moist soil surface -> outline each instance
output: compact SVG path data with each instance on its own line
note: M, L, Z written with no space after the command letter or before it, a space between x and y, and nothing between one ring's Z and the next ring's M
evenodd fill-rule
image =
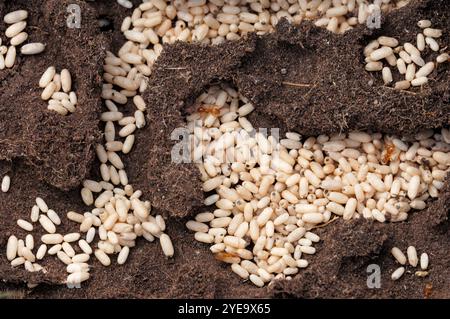
M413 42L418 30L416 22L421 19L432 19L433 26L446 30L440 40L441 46L450 44L448 28L450 17L445 0L437 1L413 1L406 7L383 16L381 29L369 30L361 26L339 37L305 23L296 29L283 21L275 33L260 37L252 36L236 42L213 47L181 43L165 46L149 80L149 88L144 94L148 107L147 126L136 133L136 143L132 152L123 157L131 184L153 203L153 212L162 214L167 218L168 232L175 246L175 257L165 259L158 244L139 239L125 265L104 267L92 259L91 278L79 289L68 289L63 283L66 276L65 267L53 257L46 257L41 264L48 270L47 274L26 272L22 267L11 269L4 253L0 254L0 289L13 298L234 298L290 297L315 298L450 298L450 241L449 226L450 188L449 177L438 199L430 201L427 209L411 214L406 222L383 224L362 219L350 221L339 219L314 231L322 237L315 255L308 257L310 265L289 281L278 281L268 287L258 288L239 279L227 265L215 260L206 245L196 242L183 224L195 213L204 210L199 173L193 165L171 163L170 152L175 142L170 139L173 129L185 126L185 116L191 112L194 98L209 86L223 82L229 82L255 104L256 109L249 118L255 127L280 128L282 132L294 130L304 135L342 133L357 129L409 136L424 128L438 128L450 124L449 65L442 65L431 74L428 86L399 92L383 86L380 73L367 73L364 69L362 50L370 40L380 35L396 36L400 40ZM81 31L68 30L65 25L67 3L63 1L28 2L18 1L13 4L0 4L0 14L19 8L28 8L31 39L41 40L48 44L45 54L35 57L20 57L13 70L0 72L0 160L0 174L10 174L12 181L10 192L0 195L0 250L4 252L7 239L12 233L23 239L26 234L14 222L19 218L28 218L35 197L40 196L61 216L70 210L81 212L89 210L81 202L79 183L86 177L97 179L98 164L93 160L92 147L99 137L100 86L101 60L106 49L116 51L124 41L119 31L120 22L129 11L109 1L79 3L84 13ZM77 112L65 118L47 111L37 86L40 75L50 63L60 68L68 66L74 76L79 103ZM389 276L398 267L389 251L394 245L405 251L410 244L431 257L428 277L417 277L410 266L399 281L393 282ZM381 288L371 289L367 285L367 267L372 264L381 266ZM100 32L96 18L105 18L111 21L112 30ZM77 229L74 223L64 219L58 231L64 233ZM425 51L424 60L431 60L437 54ZM133 106L126 104L124 114L133 113ZM39 285L32 289L27 288L26 282ZM35 238L41 235L40 228L36 227Z

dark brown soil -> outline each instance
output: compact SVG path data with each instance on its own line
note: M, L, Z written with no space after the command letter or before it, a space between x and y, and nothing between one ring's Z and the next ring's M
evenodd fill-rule
M93 157L93 144L100 136L98 125L98 119L101 103L99 96L101 80L98 72L102 63L107 39L97 28L89 28L97 23L96 12L83 1L34 0L31 5L30 1L0 1L0 16L19 8L27 8L29 12L28 24L26 31L29 35L29 43L34 41L48 44L44 53L34 56L23 56L19 54L14 67L0 72L0 159L9 161L22 160L33 170L37 172L38 178L60 189L67 190L78 186L88 173ZM38 86L39 79L44 71L53 64L59 72L64 68L69 69L73 78L73 89L77 94L79 102L76 112L67 116L62 116L47 109L47 103L40 98L42 90ZM69 4L79 4L82 15L81 29L72 29L67 27L66 21L68 14L66 10ZM7 43L3 33L6 26L1 18L0 27L3 43Z
M435 26L446 28L450 21L445 0L415 2L403 9L384 17L383 27L375 33L359 28L343 36L335 36L306 24L298 30L282 23L277 33L259 38L255 37L214 48L180 43L166 47L150 79L150 88L145 95L149 108L147 127L137 133L137 145L125 160L129 177L135 187L144 191L144 197L151 200L155 211L168 217L168 232L175 245L175 258L168 260L163 257L159 245L139 240L124 267L114 264L106 269L94 261L91 279L80 289L69 289L60 284L65 276L62 265L47 257L42 264L50 270L45 276L28 273L22 269L11 270L3 254L0 255L0 277L8 283L0 285L0 289L17 290L30 298L109 298L231 298L258 297L405 298L424 298L424 288L427 283L433 284L431 298L450 298L450 243L448 213L450 205L450 186L448 181L438 200L431 203L428 209L411 215L407 222L392 224L373 223L365 220L345 222L340 219L317 231L322 239L317 254L308 258L311 265L290 281L282 281L261 289L240 280L223 264L214 259L207 246L194 241L192 234L186 231L184 224L188 216L201 209L202 194L196 168L185 164L177 165L170 162L170 152L174 142L170 142L170 134L174 128L183 126L184 118L194 98L207 86L222 81L230 82L254 102L257 108L250 118L255 127L279 127L283 130L292 129L306 135L364 129L407 135L424 128L435 128L450 124L449 65L441 66L432 76L434 80L423 89L414 89L409 92L396 92L382 86L379 74L370 74L364 71L361 52L366 42L380 34L390 34L411 42L416 31L415 23L420 19L431 18ZM61 215L68 210L85 211L77 191L65 192L38 181L41 173L28 167L29 158L0 165L0 174L9 169L13 182L9 193L1 195L0 250L4 250L7 237L11 234L25 235L15 224L15 219L28 215L35 197L40 195ZM430 272L427 278L417 278L411 268L397 283L388 279L396 266L389 252L394 244L403 250L411 244L430 255ZM366 284L367 276L366 268L370 263L381 266L381 289L369 289ZM102 3L94 5L97 12L114 20L116 29L124 9ZM111 32L114 47L124 41L117 32ZM42 282L39 286L31 290L25 288L23 281ZM63 222L62 231L75 230L73 223ZM296 87L282 82L307 84L311 87ZM450 41L448 31L440 41L448 45ZM126 111L131 112L133 108L129 104Z

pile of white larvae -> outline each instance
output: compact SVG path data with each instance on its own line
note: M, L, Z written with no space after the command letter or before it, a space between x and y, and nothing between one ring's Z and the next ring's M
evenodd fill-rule
M391 248L391 253L399 264L406 265L407 260L411 267L417 267L419 260L416 248L413 246L409 246L407 249L407 258L399 248L395 247ZM427 253L422 253L420 257L420 265L421 271L416 271L415 274L416 276L421 277L427 276L428 274L427 270L429 265L429 257ZM405 267L401 266L394 271L391 276L391 280L397 280L401 278L405 272Z
M267 136L254 129L246 117L253 109L252 105L231 87L211 87L195 101L199 107L198 111L188 117L192 160L198 163L202 178L204 192L215 192L206 198L205 205L216 205L215 211L198 214L193 221L189 221L186 226L195 233L196 241L212 244L211 250L220 259L232 264L232 270L244 279L249 278L257 287L278 278L288 278L307 265L307 261L301 258L302 254L313 254L316 250L310 245L319 240L318 236L308 231L325 224L340 216L345 220L363 217L381 222L398 222L406 220L411 209L421 210L425 208L427 199L437 197L450 166L450 132L444 128L440 134L429 130L418 133L414 140L406 141L394 136L384 136L378 133L351 132L347 135L341 135L309 137L302 142L300 134L288 132L285 139L278 140L274 135Z
M34 228L33 224L38 222L45 231L47 233L41 237L42 245L35 245L35 240L32 234L27 234L24 241L11 234L8 240L6 250L6 258L10 261L12 267L23 265L27 271L32 272L42 271L44 273L48 272L37 261L42 260L46 254L51 255L56 255L64 263L68 265L73 264L71 268L76 267L80 264L89 260L89 255L93 252L86 240L80 238L80 233L72 233L64 236L56 232L57 226L61 224L61 220L58 214L53 210L48 208L48 206L42 198L37 197L36 202L31 211L30 218L30 222L24 219L17 219L17 226L28 232L32 232ZM77 241L82 253L76 254L72 244ZM69 278L71 279L76 276L85 277L84 272L82 274L81 269Z
M150 0L144 2L134 10L132 15L124 20L121 29L129 40L141 43L145 48L150 43L154 45L161 43L173 43L178 40L191 42L192 41L213 44L218 44L228 40L236 40L251 32L262 34L272 32L280 19L284 17L293 24L299 24L304 20L318 20L314 23L333 32L343 33L358 24L363 24L375 10L388 11L404 5L409 1L402 1L392 2L388 0L365 1L361 0L276 0L190 0L186 1L182 0L169 1L161 0ZM129 2L118 0L123 5L129 8Z
M396 67L399 73L405 76L405 80L398 81L394 84L394 88L400 90L405 90L413 86L422 86L428 82L428 77L440 64L449 61L449 53L443 53L436 57L436 62L431 61L426 63L420 55L428 47L433 51L438 52L440 47L436 39L442 36L442 30L431 28L431 20L420 20L417 25L424 30L417 34L417 40L416 45L407 42L400 46L399 41L392 37L381 36L376 40L371 41L364 49L365 61L366 62L365 69L370 72L381 71L384 84L387 85L394 81L390 67ZM390 66L383 66L383 60Z
M132 59L145 51L142 43L129 41L119 50L119 58L109 51L105 60L104 84L102 94L107 110L101 114L100 119L105 122L104 137L104 144L97 145L95 149L98 158L101 163L100 168L101 181L85 180L81 192L82 201L88 206L94 206L91 211L81 214L71 211L67 213L67 218L80 224L78 232L63 235L56 233L55 221L45 214L41 214L44 224L40 223L48 233L40 238L44 245L53 245L47 251L57 256L67 267L68 272L67 283L71 285L78 285L89 278L89 261L91 253L105 266L109 266L111 262L110 255L117 254L117 263L122 265L126 262L131 248L135 246L137 237L141 236L151 242L158 238L163 252L168 258L174 256L174 249L170 237L164 233L166 226L163 217L150 215L151 205L149 201L141 200L142 192L134 189L129 183L124 164L118 152L126 154L132 150L135 140L134 131L146 125L145 117L146 103L138 93L144 91L147 86L146 76L150 75L150 65ZM52 99L56 102L49 102L49 106L56 105L67 99L74 105L74 96L71 91L71 80L70 73L63 70L59 76L54 67L49 67L41 77L39 85L44 88L42 99ZM24 263L29 271L33 270L27 262L33 263L37 256L46 255L41 247L36 254L25 252L29 259L23 256L21 241L12 235L8 241L7 252L13 266ZM137 109L133 116L124 116L118 106L126 104L130 97ZM36 222L36 210L48 214L46 206L37 204L39 208L33 207L31 220ZM24 220L20 220L20 226L29 231L33 230L32 224ZM72 247L70 243L75 237L82 252L77 248ZM96 235L99 239L92 248ZM79 239L84 233L86 239ZM65 92L58 92L61 88ZM116 90L114 86L121 89Z
M106 100L106 107L112 112L118 111L116 104L122 105L127 103L128 98L132 98L137 110L134 116L136 123L132 123L132 117L128 117L122 120L120 124L125 126L123 134L146 124L143 115L145 104L140 95L135 94L145 92L147 86L147 78L151 73L151 68L161 52L163 43L172 43L176 41L199 42L217 44L227 40L235 40L249 32L255 32L259 34L270 32L282 16L287 16L292 18L294 22L300 23L303 16L308 19L316 19L321 13L331 15L335 18L341 19L337 12L327 10L335 10L335 7L349 6L351 10L354 1L317 1L260 1L234 0L228 1L218 0L208 1L202 0L180 1L149 0L144 2L132 11L132 15L125 18L122 23L121 30L128 41L120 48L117 56L109 51L105 60L103 80L107 83L103 85L102 97ZM373 5L380 6L387 11L390 1L375 1ZM357 0L358 7L366 9L366 1ZM131 145L134 140L134 136L127 139L125 145ZM113 144L117 149L120 143ZM120 1L127 7L126 1ZM401 5L399 1L394 5Z
M381 12L388 12L394 9L403 7L409 3L409 1L401 1L379 0L372 1L358 0L342 0L332 1L333 0L316 1L312 0L307 3L308 11L304 10L303 9L305 18L312 19L318 19L314 22L316 26L325 27L330 31L336 33L342 33L353 28L358 24L364 24L371 19L375 22L377 18L380 18ZM306 3L307 1L299 1L300 4L302 2Z
M86 221L87 216L76 217L72 212L70 219L80 222L84 231L88 228L85 224L97 227L100 240L97 245L96 256L105 267L110 264L109 254L119 253L117 261L120 265L126 262L130 247L134 247L136 238L141 236L151 242L158 238L164 255L171 258L174 254L174 250L170 237L164 233L166 226L162 215L150 216L151 206L149 201L140 200L142 192L134 189L129 183L124 164L119 153L127 154L132 150L135 140L135 131L146 126L145 114L146 104L140 94L147 89L147 78L151 72L151 67L162 50L159 40L154 43L149 41L143 41L141 32L124 27L131 18L126 18L122 26L122 31L128 40L118 51L118 56L108 51L105 59L102 94L107 110L101 114L100 119L105 122L104 135L104 143L96 146L97 157L101 164L100 171L101 181L85 180L81 192L82 201L88 206L96 206L88 216L98 216L97 225ZM131 98L136 109L133 115L126 116L120 111L120 107L126 104ZM151 14L141 5L139 9L135 9L133 13L133 19L141 19L146 14ZM147 3L146 8L156 9Z
M6 251L7 258L13 267L24 265L25 269L30 272L42 271L47 272L36 260L41 260L47 255L56 255L59 260L67 265L68 278L66 282L70 285L78 285L89 278L89 260L93 253L103 266L108 266L112 263L109 255L118 254L117 263L121 265L126 262L131 248L135 246L135 241L138 236L142 236L149 241L154 241L154 236L159 237L164 254L169 257L173 256L174 252L170 238L164 233L165 227L164 219L159 215L155 217L149 215L151 203L139 201L140 191L133 192L131 185L126 185L125 189L117 188L107 182L85 181L86 189L100 192L103 188L107 189L97 199L94 203L96 207L92 211L81 214L71 211L67 213L67 218L80 224L79 231L66 234L57 233L57 226L61 224L61 220L58 214L48 206L42 198L36 198L36 203L31 210L30 221L22 219L17 220L17 225L28 232L32 232L34 228L33 223L39 223L46 233L39 239L42 243L35 251L35 240L31 233L26 236L25 241L12 235L8 239ZM100 238L94 251L92 246L96 235Z
M9 25L5 31L5 35L9 40L9 47L5 45L2 45L2 41L0 37L0 70L13 67L16 59L17 52L16 47L23 44L28 38L28 34L24 31L27 25L26 19L28 18L28 12L25 10L18 10L4 15L4 22ZM41 43L37 42L35 43L29 43L22 46L20 50L21 54L26 55L31 55L38 54L44 51L45 45Z
M39 81L39 87L44 89L40 97L45 101L48 101L48 109L56 112L62 115L67 115L69 111L71 113L75 112L77 103L77 98L76 94L72 89L72 78L70 73L67 69L63 69L60 74L56 73L55 67L51 66L44 72Z

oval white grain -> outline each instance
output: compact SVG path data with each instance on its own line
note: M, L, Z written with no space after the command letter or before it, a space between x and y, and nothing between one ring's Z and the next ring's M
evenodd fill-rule
M72 80L70 72L66 69L62 69L64 70L61 70L61 85L64 92L69 93L71 90L72 84Z
M420 266L422 270L426 270L428 268L429 262L429 258L427 253L422 253L420 257Z
M25 21L20 21L11 25L6 29L4 33L6 37L11 38L12 38L21 32L26 28L27 24Z
M95 256L100 262L103 266L109 266L111 263L111 261L109 257L103 250L99 249L96 249L94 253Z
M24 55L33 55L42 53L45 49L46 45L41 43L30 43L21 47L21 53Z
M18 240L16 236L12 235L8 238L7 244L6 253L7 260L10 261L14 260L16 258L18 250Z
M126 261L128 257L130 249L126 246L124 246L121 250L119 254L118 253L117 263L120 265L124 264Z
M13 24L19 22L23 20L26 20L28 16L28 12L25 10L16 10L5 15L3 19L6 24Z
M392 273L391 278L391 279L395 281L396 280L400 279L403 275L405 271L405 268L404 267L400 267L398 268Z
M22 219L18 219L17 221L17 225L23 229L27 231L32 231L33 229L33 225L30 223Z
M416 248L413 246L409 246L407 249L407 253L408 261L411 266L416 267L418 263L418 258Z
M60 234L46 234L41 237L41 241L46 244L50 244L52 245L59 244L63 242L63 236Z
M8 50L4 59L4 64L6 68L12 68L14 65L16 58L16 49L14 46L10 46L8 49Z
M5 175L2 180L1 187L1 191L5 193L8 192L10 187L11 181L10 177L7 175Z

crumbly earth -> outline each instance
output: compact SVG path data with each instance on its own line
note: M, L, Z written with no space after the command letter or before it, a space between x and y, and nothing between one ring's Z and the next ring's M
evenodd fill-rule
M308 257L311 265L289 281L279 281L269 287L259 288L242 281L223 263L216 261L206 245L196 242L183 225L194 213L203 209L199 175L194 166L185 164L177 165L170 163L170 151L175 141L169 140L172 130L185 124L184 118L192 109L192 101L206 86L223 81L231 82L248 98L255 103L256 109L250 117L255 127L278 127L284 130L295 130L305 135L342 132L354 129L365 129L403 135L412 134L422 128L435 128L448 125L450 117L449 66L444 65L431 75L433 79L426 89L415 88L409 92L396 92L382 86L381 75L364 72L362 50L367 42L379 35L392 35L411 43L417 31L415 24L419 19L430 18L435 26L445 28L450 22L445 0L437 1L414 1L407 7L383 17L382 29L373 31L358 28L343 36L335 36L306 24L299 29L283 24L279 26L277 33L259 38L254 37L217 48L179 43L166 47L151 76L149 89L144 96L149 106L148 125L136 134L137 142L132 152L124 158L131 183L152 201L155 212L164 214L168 219L168 233L176 246L174 259L165 259L158 244L139 240L125 265L104 267L94 260L91 279L80 289L68 289L61 283L65 277L64 266L49 256L42 263L49 271L46 275L29 273L21 268L11 269L4 255L0 253L0 288L13 297L42 298L230 298L291 297L315 298L450 298L450 236L449 227L450 187L449 178L438 199L430 203L426 210L411 214L406 222L392 224L373 222L362 219L348 222L338 219L325 227L314 230L322 237L315 255ZM4 251L7 238L11 234L26 236L14 223L17 218L28 216L35 197L41 196L61 215L70 210L85 211L77 189L66 192L41 181L39 170L31 169L27 157L0 164L0 174L10 170L12 181L10 192L0 195L0 251ZM389 251L394 245L405 251L408 245L414 245L419 253L426 252L430 255L430 274L424 278L416 277L411 267L397 283L390 280L390 275L397 267ZM118 28L127 10L105 1L91 4L99 16L110 18L116 29L106 33L112 40L112 47L116 49L123 41ZM370 263L381 266L381 289L367 288L367 267ZM64 220L61 231L74 231L76 224ZM35 289L26 289L25 281L39 284ZM450 41L448 31L440 41L448 45ZM90 176L96 178L98 169L94 163ZM432 285L431 294L423 292L427 283ZM306 84L311 86L297 87L283 82ZM133 106L127 104L125 113L132 112Z
M0 34L3 45L10 43L4 35L6 27L2 17L7 13L16 10L26 8L29 13L26 31L29 36L27 42L41 42L48 45L42 54L31 56L22 56L19 52L14 67L0 71L0 160L11 162L22 160L33 170L37 171L39 179L63 190L68 190L78 186L87 174L94 157L93 146L100 136L98 121L101 104L99 98L101 79L98 72L103 62L104 49L109 39L96 28L90 27L97 23L96 12L83 1L37 0L31 1L0 1ZM52 111L47 110L47 102L41 99L42 89L37 86L43 72L53 64L59 73L64 67L70 71L73 79L73 88L78 98L78 106L75 113L66 116L62 116ZM69 4L79 4L82 15L81 29L68 28L66 22L68 15L66 10Z

